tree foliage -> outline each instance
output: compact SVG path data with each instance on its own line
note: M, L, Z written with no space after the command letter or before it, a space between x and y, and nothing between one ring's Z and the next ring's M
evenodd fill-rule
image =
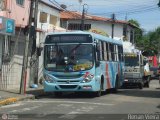
M132 19L128 21L130 23L135 26L136 26L135 32L134 37L135 35L135 43L137 47L141 47L142 43L143 43L142 38L142 30L140 29L140 25L138 21L133 19Z
M135 32L135 40L136 46L140 49L145 51L149 51L149 53L158 54L159 51L160 53L160 27L159 27L153 31L151 31L146 34L142 34L142 30L140 29L136 29ZM130 19L132 20L127 21L130 23L136 26L138 27L136 28L140 28L140 25L138 21L136 20Z
M129 20L128 22L138 27L140 27L140 25L138 21L133 19Z
M142 44L143 42L143 46L144 50L148 51L152 52L151 51L155 54L159 54L157 53L160 52L160 28L159 26L156 30L148 32L147 34L142 37L141 41L143 41Z

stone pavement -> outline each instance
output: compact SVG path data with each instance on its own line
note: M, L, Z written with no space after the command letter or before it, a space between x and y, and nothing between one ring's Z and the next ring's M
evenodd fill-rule
M13 91L12 93L10 89L10 91L1 91L0 89L0 106L14 103L15 102L27 99L35 99L36 96L37 98L37 96L45 94L43 90L43 87L41 86L37 88L28 88L26 92L26 94L22 95L18 93L18 90L11 90Z

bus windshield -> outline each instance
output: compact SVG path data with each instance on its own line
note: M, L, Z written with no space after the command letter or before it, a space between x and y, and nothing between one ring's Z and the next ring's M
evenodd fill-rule
M93 45L89 44L84 44L78 43L80 44L75 44L57 45L58 44L52 45L46 45L44 49L44 66L46 70L59 72L74 71L72 72L78 71L87 70L92 68L93 67L94 59L93 49Z
M125 66L139 66L139 57L137 56L125 56Z

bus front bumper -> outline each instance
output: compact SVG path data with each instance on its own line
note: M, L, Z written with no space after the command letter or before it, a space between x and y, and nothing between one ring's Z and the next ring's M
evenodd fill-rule
M126 78L125 77L123 84L123 85L128 86L134 86L142 83L142 79L140 78L133 78L135 79L131 78L133 79L129 78L130 79Z
M58 84L54 83L56 84L50 83L49 83L45 81L44 84L44 91L47 92L59 92L57 91L66 92L64 91L69 92L67 91L72 92L70 91L74 92L78 92L79 90L79 92L86 91L97 91L97 90L91 83L87 83L75 84Z

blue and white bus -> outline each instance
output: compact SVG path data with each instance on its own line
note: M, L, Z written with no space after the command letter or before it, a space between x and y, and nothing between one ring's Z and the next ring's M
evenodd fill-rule
M118 40L114 40L110 38L97 34L88 32L76 31L72 32L54 33L47 34L45 39L44 48L44 67L43 71L44 79L44 92L55 92L55 95L59 95L65 92L73 91L74 92L93 92L97 96L101 96L101 92L108 89L112 89L116 91L122 84L124 79L124 75L123 71L124 67L123 54L123 50L122 41Z

